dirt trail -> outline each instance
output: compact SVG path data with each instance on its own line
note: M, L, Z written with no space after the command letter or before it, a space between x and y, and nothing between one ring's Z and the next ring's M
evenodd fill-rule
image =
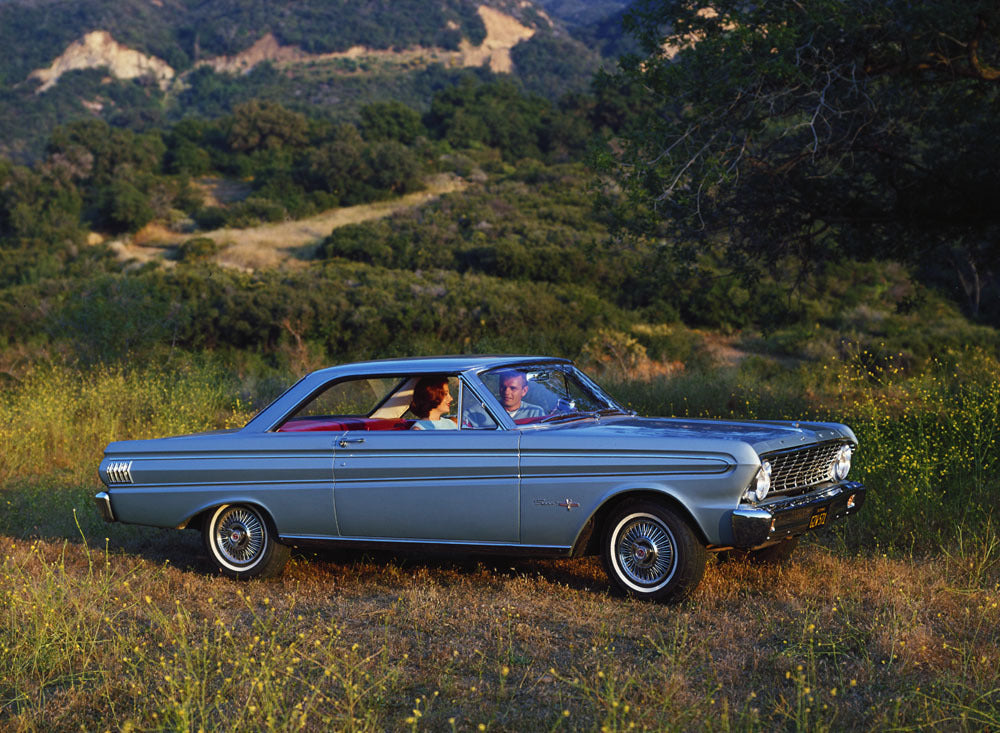
M212 259L219 265L247 271L280 267L293 268L306 266L321 241L336 227L384 218L400 211L425 205L442 195L462 190L468 186L467 181L450 174L442 174L427 180L425 189L396 199L329 210L305 219L263 225L245 229L222 229L194 234L182 234L162 229L135 238L140 241L146 239L147 243L117 241L109 245L122 261L134 260L139 264L161 259L169 266L175 263L164 258L180 243L193 236L209 237L220 245L221 251Z

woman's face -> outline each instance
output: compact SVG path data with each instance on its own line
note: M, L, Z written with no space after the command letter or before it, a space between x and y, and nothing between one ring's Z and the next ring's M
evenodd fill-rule
M443 398L436 409L441 414L445 414L449 412L453 400L449 390L447 389L447 385L445 385L445 393Z

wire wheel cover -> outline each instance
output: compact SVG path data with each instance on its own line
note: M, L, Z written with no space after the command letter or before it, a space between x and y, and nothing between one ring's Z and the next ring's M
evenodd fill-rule
M675 564L675 541L669 529L657 519L648 515L641 515L627 521L619 532L615 550L619 566L628 579L643 586L651 586L663 583L672 575Z
M242 507L235 507L225 512L218 520L215 536L217 550L224 560L234 565L251 565L259 559L266 542L266 529L260 515Z

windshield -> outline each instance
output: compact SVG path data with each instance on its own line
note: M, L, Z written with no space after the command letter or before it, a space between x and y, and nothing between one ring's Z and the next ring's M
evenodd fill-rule
M539 364L497 368L481 373L479 378L516 423L520 425L578 418L590 418L605 414L626 413L623 409L572 366L567 364Z

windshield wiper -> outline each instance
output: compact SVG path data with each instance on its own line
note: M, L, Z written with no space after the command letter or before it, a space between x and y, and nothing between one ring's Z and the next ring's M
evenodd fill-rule
M595 414L600 416L607 415L620 414L625 415L629 414L624 410L617 407L608 407L595 411L594 415Z

